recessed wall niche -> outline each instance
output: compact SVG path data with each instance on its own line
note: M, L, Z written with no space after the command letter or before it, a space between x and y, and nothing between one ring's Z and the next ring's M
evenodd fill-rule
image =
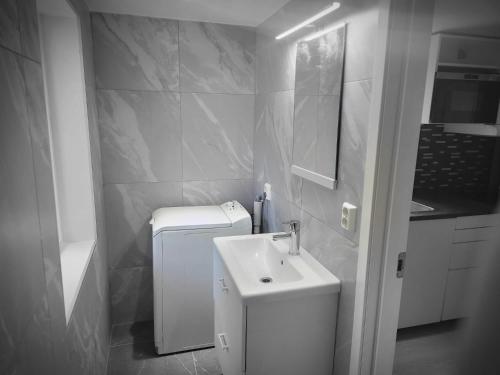
M46 105L49 123L51 156L54 184L64 300L66 319L68 323L96 242L96 223L90 152L89 130L83 65L80 20L76 13L66 0L38 0L37 5L39 12L40 36Z

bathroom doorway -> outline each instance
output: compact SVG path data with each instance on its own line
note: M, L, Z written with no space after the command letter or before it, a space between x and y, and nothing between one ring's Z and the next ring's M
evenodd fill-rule
M474 343L474 331L469 328L467 337L462 336L461 323L453 319L462 317L449 302L459 300L463 294L459 293L443 301L440 312L441 323L398 331L406 264L408 267L408 241L410 208L418 150L418 144L423 104L432 33L450 32L452 21L465 28L462 33L499 31L498 22L489 23L484 9L490 9L489 14L499 7L494 1L482 0L479 15L472 20L464 15L474 13L478 5L460 1L463 16L456 8L457 4L446 0L428 1L391 4L389 12L391 21L388 30L388 51L384 63L382 125L382 133L377 141L380 148L373 166L376 183L373 199L372 217L378 218L365 234L365 246L370 249L367 262L366 299L359 302L359 313L365 315L360 319L359 330L360 351L353 351L351 374L408 374L408 367L413 373L440 374L457 373L456 362L452 363L450 358L461 360L459 353L466 341ZM487 223L476 223L461 219L450 227L455 233L451 233L451 244L456 248L466 247L462 243L483 241L483 237L469 241L459 236L476 231L482 235L494 226ZM483 300L476 305L484 304L490 312L478 309L470 319L477 329L476 335L488 335L494 325L485 330L484 323L498 306L493 302ZM453 275L468 272L453 262L447 272L445 282L453 287L456 282ZM446 12L440 23L444 29L436 29L436 12L441 12L453 5L454 13ZM483 350L482 357L485 361L492 361L487 350ZM418 236L419 244L427 239L426 234ZM416 297L414 305L425 304ZM486 337L481 344L489 343ZM397 52L406 51L401 57ZM452 258L446 258L446 266ZM426 263L434 264L433 258ZM415 326L410 322L405 327ZM484 283L492 282L485 278Z

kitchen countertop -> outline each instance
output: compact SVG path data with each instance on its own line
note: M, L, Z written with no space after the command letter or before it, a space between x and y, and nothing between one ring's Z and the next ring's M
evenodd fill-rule
M429 220L451 218L466 216L483 215L495 213L496 209L496 205L491 203L475 201L467 197L460 196L449 194L414 194L413 201L432 207L435 211L420 212L410 213L410 221Z

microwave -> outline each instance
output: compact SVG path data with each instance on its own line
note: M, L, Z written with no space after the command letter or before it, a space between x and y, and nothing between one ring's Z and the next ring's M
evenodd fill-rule
M430 123L448 124L477 124L500 125L500 70L466 67L439 66L435 74L430 113Z

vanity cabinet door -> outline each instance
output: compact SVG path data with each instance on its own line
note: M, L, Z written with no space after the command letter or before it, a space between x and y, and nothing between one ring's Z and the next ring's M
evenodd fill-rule
M247 306L246 375L332 375L336 331L338 303L338 293L334 294L309 294L293 298L253 303Z
M445 293L452 241L455 227L455 219L445 219L443 220L436 220L414 221L410 223L406 259L406 267L403 282L401 299L399 323L398 327L401 328L432 323L440 321Z
M242 303L235 284L217 253L214 255L214 295L215 317L215 346L223 374L234 375L244 374L245 369L245 347L246 313L245 307Z
M227 299L226 292L221 286L221 282L224 278L224 272L222 263L220 259L217 255L214 255L213 285L214 307L214 343L217 349L218 355L220 359L221 349L218 335L226 331L225 321L225 317L227 313Z

